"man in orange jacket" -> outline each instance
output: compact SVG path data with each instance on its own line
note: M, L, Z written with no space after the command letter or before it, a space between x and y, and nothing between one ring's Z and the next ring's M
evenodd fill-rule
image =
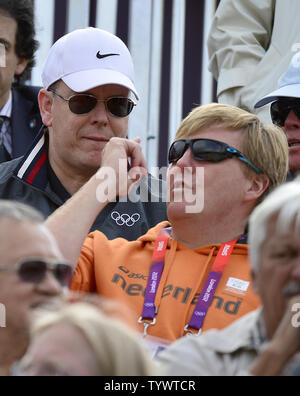
M169 193L168 208L169 223L165 222L158 225L136 241L131 242L121 239L110 241L100 232L93 233L84 241L95 218L111 200L128 195L128 191L134 189L135 181L147 173L146 164L138 140L112 139L105 149L100 171L68 202L48 219L47 224L56 237L67 259L74 264L75 272L72 289L97 293L105 297L124 300L133 308L145 334L172 341L188 333L198 334L212 328L221 329L260 305L260 301L252 289L247 245L243 236L247 227L248 218L255 207L271 189L284 182L288 168L288 147L283 131L275 126L265 127L256 116L232 106L213 104L196 108L181 124L169 153L168 186ZM126 167L120 167L120 161L125 163ZM126 166L129 158L131 167Z

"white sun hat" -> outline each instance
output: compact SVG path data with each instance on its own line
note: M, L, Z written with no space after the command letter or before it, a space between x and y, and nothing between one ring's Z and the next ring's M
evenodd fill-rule
M255 105L255 108L259 108L269 103L276 101L281 97L285 97L298 98L300 99L300 51L294 55L287 71L283 74L278 83L278 89L262 99Z

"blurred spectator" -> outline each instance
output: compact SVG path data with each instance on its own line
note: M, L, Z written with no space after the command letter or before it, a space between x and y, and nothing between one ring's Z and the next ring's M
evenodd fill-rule
M85 240L95 218L116 195L126 195L139 174L146 172L146 166L139 143L123 139L112 139L105 148L102 161L103 168L69 201L48 219L47 225L53 232L64 254L76 268L72 289L101 294L108 298L118 297L132 306L146 334L173 341L190 332L197 334L201 330L226 327L233 321L258 307L259 301L251 286L248 250L244 236L249 216L261 199L273 188L285 181L288 167L288 147L283 131L275 126L265 127L256 116L234 107L216 104L196 108L181 124L169 153L168 194L170 198L168 205L168 215L170 223L162 222L142 237L132 243L121 238L109 242L101 232L94 232ZM119 174L119 158L129 158L133 168ZM114 181L106 176L105 169L115 169L117 189ZM100 191L106 189L111 194L102 198ZM214 301L210 307L207 296Z
M210 59L210 69L218 82L218 96L219 102L240 107L253 113L257 113L263 122L269 124L271 120L268 108L255 110L254 106L257 101L275 89L279 78L287 68L292 55L292 51L300 49L300 37L299 24L300 12L298 0L222 0L214 17L208 42L208 47Z
M259 108L272 102L271 109L271 115L273 123L283 128L288 140L289 146L289 166L291 178L300 172L300 51L293 58L287 70L279 80L277 90L269 94L258 102L255 107Z
M94 306L97 308L107 316L124 324L132 330L136 332L139 330L137 325L134 311L126 304L120 300L111 300L107 299L95 294L90 294L82 292L78 292L70 291L67 295L66 303L86 303Z
M34 13L32 0L0 0L0 45L5 46L5 61L6 67L0 67L0 162L4 162L22 156L30 146L41 128L42 124L37 98L40 88L28 86L23 83L30 77L30 72L34 64L34 55L39 43L35 39Z
M65 264L54 239L44 225L42 216L34 210L22 204L3 201L0 201L0 302L5 309L6 317L4 323L6 327L0 329L0 375L9 375L9 371L12 364L23 356L28 346L29 338L29 326L32 315L42 307L55 308L60 305L63 291L71 280L72 272L70 266Z
M42 316L37 320L33 327L33 336L30 347L25 357L16 369L16 375L29 376L147 376L158 375L148 355L138 340L136 334L131 332L119 322L114 321L103 314L95 307L86 303L80 303L67 306L60 311Z
M7 199L16 199L39 209L47 217L80 189L98 170L101 165L102 151L112 137L126 137L128 129L129 116L136 104L129 96L138 96L134 83L134 70L131 56L125 44L117 37L101 29L88 28L74 31L58 40L51 49L43 70L43 88L38 96L42 118L46 128L39 136L30 151L23 158L0 166L0 197ZM166 219L166 206L162 196L163 183L149 175L140 181L140 196L135 197L134 203L130 199L120 202L111 202L96 220L92 228L101 230L110 239L121 236L129 240L134 240L146 232L157 223Z
M300 178L297 181L285 184L279 188L262 203L253 213L250 219L250 227L249 240L253 280L255 287L261 298L263 305L261 309L246 316L222 331L215 331L208 332L199 338L189 338L176 344L160 355L160 362L167 375L197 375L232 376L249 374L261 376L268 375L276 376L281 374L289 360L298 354L300 350L300 324L299 317L300 295L300 244L299 240L300 224Z

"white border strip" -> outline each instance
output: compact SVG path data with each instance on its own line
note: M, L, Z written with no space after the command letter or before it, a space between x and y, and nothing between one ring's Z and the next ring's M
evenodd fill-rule
M209 59L207 46L207 42L209 35L213 17L215 13L216 9L216 0L206 0L205 3L204 16L203 49L202 75L202 82L201 101L202 105L211 103L213 100L213 76L209 69Z
M68 5L68 22L67 24L68 28L68 32L71 32L77 29L80 29L88 27L89 23L90 1L84 0L69 0Z
M171 69L170 105L169 126L170 124L169 133L169 141L170 145L174 140L178 127L182 120L183 94L183 77L184 69L185 25L186 5L185 1L179 0L174 0L173 7L172 30Z
M48 55L48 53L53 43L52 38L53 38L54 24L54 11L55 7L54 0L34 0L35 12L36 34L36 39L38 40L40 45L35 57L36 61L36 65L32 71L32 75L31 84L37 86L42 86L42 78L41 78L43 67Z
M43 146L45 142L45 136L43 136L32 151L31 153L20 169L17 175L20 179L22 179L28 168L31 164L36 156Z
M158 137L160 114L161 84L161 71L162 57L163 35L163 19L164 5L162 0L153 0L152 7L151 45L150 70L149 100L148 107L148 117L147 140L147 160L149 165L149 169L153 168L157 166L158 157L159 135Z
M117 18L118 4L118 0L97 0L97 4L96 27L100 28L104 30L108 31L113 34L116 34L117 28Z

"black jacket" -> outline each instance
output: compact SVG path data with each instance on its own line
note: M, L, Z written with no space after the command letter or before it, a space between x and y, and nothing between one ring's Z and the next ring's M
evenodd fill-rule
M65 202L52 190L49 180L48 151L48 139L46 134L41 131L30 150L24 157L0 164L0 199L6 199L19 201L29 205L39 210L47 217ZM141 184L141 194L148 196L149 202L141 202L140 199L137 203L125 202L118 202L109 204L101 213L96 220L91 231L97 230L101 231L110 239L121 237L131 241L135 240L146 233L149 229L161 222L167 220L166 205L163 198L165 186L162 182L150 176L148 178L144 178Z
M11 118L12 138L13 148L12 159L2 145L0 148L0 163L19 157L24 155L32 144L42 126L42 122L39 109L37 97L41 87L22 86L24 87L12 88L12 113Z

